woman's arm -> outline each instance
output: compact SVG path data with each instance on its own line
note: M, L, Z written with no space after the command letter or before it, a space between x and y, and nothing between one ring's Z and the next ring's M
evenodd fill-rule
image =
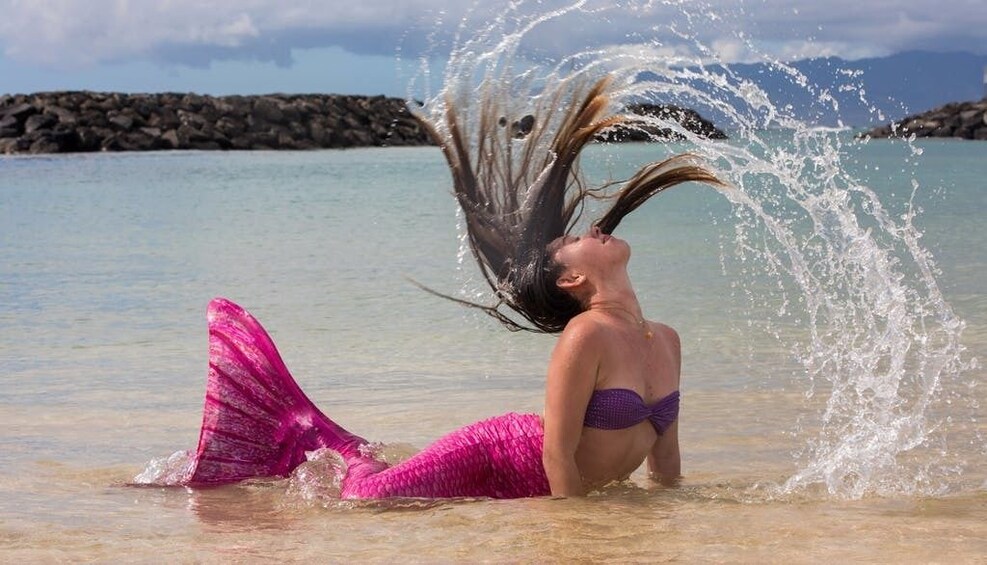
M595 325L586 320L576 318L569 323L556 345L549 364L546 387L543 463L553 496L581 496L585 494L583 482L575 461L575 456L581 435L586 408L595 386L600 361L600 346Z
M676 420L658 437L647 458L650 477L654 480L666 486L672 486L676 484L681 475L681 462L678 438L678 421Z
M678 420L676 419L656 440L648 457L648 467L651 478L667 486L675 485L681 476L681 461L678 437ZM676 331L669 326L659 325L658 332L667 348L669 361L674 367L676 378L676 388L680 389L681 357L681 348L680 339Z

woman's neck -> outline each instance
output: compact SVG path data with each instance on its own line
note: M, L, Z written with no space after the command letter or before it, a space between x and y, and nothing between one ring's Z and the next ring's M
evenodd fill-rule
M612 281L605 286L598 287L586 302L586 310L603 309L621 309L639 320L644 318L639 301L628 277L625 276Z

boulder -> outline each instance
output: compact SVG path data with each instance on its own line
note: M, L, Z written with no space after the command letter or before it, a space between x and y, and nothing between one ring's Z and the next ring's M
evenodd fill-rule
M0 112L0 116L5 117L12 117L16 119L18 123L23 124L29 116L39 113L38 109L33 104L25 103L20 103Z
M26 135L35 131L48 129L57 123L57 118L49 114L34 114L29 116L24 123L24 132Z
M177 130L178 136L187 140L190 145L193 142L198 143L210 141L213 139L205 132L191 125L183 124Z
M187 110L179 109L176 113L180 124L188 126L194 129L201 129L210 121L198 114Z
M231 148L238 150L250 150L253 146L253 142L251 138L245 135L237 135L231 139Z
M30 146L27 152L31 154L41 154L56 153L60 152L60 148L57 142L49 136L43 136L34 141Z
M131 130L134 126L134 120L130 115L119 114L109 118L108 122L119 130L126 131Z
M330 146L331 138L331 133L326 129L324 125L314 119L309 125L309 137L316 146L325 148Z
M934 129L928 136L935 137L953 137L953 132L957 129L947 124L946 124Z
M958 117L959 117L961 127L970 128L987 123L987 113L981 110L973 109L961 112Z
M188 140L187 136L180 134L178 130L174 129L170 129L162 134L161 138L166 144L166 149L188 149Z
M58 152L62 153L69 152L77 152L82 150L81 145L81 139L77 130L68 124L63 124L59 123L53 128L49 134L50 139L58 146Z
M278 133L273 131L269 130L268 131L256 132L250 136L252 148L275 149L278 147Z
M165 106L152 113L147 120L147 125L153 127L157 127L163 130L174 129L181 125L181 121L175 110L172 107Z
M129 142L123 132L116 132L101 141L100 148L101 151L110 152L133 151L137 151L139 148Z
M86 124L91 127L106 128L112 127L105 112L94 109L84 110L79 119L79 123Z
M182 109L187 111L196 112L201 108L202 97L193 93L187 93L179 96L174 106L176 110L178 109Z
M227 116L223 116L217 120L215 127L218 132L229 138L238 136L246 130L244 123L241 121Z
M373 146L373 140L369 133L365 130L359 129L348 129L343 132L342 138L345 147L350 147Z
M58 106L49 106L44 109L44 113L51 115L56 117L58 123L69 125L75 125L78 121L78 117L76 113L68 109Z
M284 115L281 109L279 101L273 98L264 96L255 100L252 109L252 116L258 121L262 123L276 123L280 122L284 119Z
M13 154L18 152L18 148L19 138L13 137L6 138L0 138L0 154Z
M79 139L78 145L80 151L88 152L92 152L100 150L104 135L100 132L107 131L100 128L84 128L77 131Z
M20 130L20 124L18 120L15 116L7 115L0 118L0 128L8 128L16 130Z
M149 96L137 96L132 98L130 108L137 115L143 120L147 120L154 113L158 106L157 102Z

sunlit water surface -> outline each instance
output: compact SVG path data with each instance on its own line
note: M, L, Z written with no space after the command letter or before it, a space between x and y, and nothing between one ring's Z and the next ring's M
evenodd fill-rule
M206 369L205 305L212 296L225 295L247 307L265 324L303 388L325 412L363 436L382 441L400 457L455 427L505 411L540 411L544 369L553 338L506 332L494 322L419 291L405 277L451 292L474 288L472 266L458 261L459 235L446 167L435 148L246 154L172 153L0 159L0 503L0 553L4 561L83 560L208 561L283 559L454 561L775 561L829 559L900 561L975 561L987 554L987 479L980 409L987 397L978 365L943 380L928 416L938 422L934 440L896 454L901 484L858 497L850 490L833 494L823 483L788 484L807 467L806 448L817 440L828 393L792 354L791 341L802 330L782 320L765 326L750 291L763 276L738 260L733 207L715 190L694 186L671 190L631 216L618 232L633 244L632 275L647 315L679 329L684 351L681 424L684 482L676 489L654 488L640 472L629 481L583 500L339 502L287 481L270 480L209 490L125 486L148 462L196 444ZM922 142L917 164L902 167L914 150L901 143L852 144L845 138L844 157L894 214L906 211L914 177L922 184L913 201L924 209L915 221L941 272L937 280L956 315L965 322L963 359L987 358L987 261L981 215L986 203L987 147L975 143ZM592 178L626 177L637 164L683 149L671 145L591 147L583 164ZM922 491L908 475L916 464L930 474Z

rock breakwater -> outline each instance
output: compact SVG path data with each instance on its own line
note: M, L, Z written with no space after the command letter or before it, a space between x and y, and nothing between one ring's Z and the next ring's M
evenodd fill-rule
M908 116L897 122L875 128L863 133L862 136L875 138L908 137L912 135L918 137L959 138L971 140L987 140L987 97L980 101L951 103L924 113Z
M403 99L379 96L315 95L214 96L176 93L135 94L85 92L57 92L0 96L0 153L51 153L105 151L142 151L175 149L230 150L344 148L348 147L422 145L430 143L427 134L409 113Z
M298 95L215 96L177 93L133 94L79 91L10 95L0 96L0 154L34 154L109 151L198 150L251 150L341 148L377 146L409 146L433 144L425 131L409 112L404 99L374 96L312 94ZM628 113L680 123L685 129L709 138L726 138L723 132L692 110L673 106L637 105L628 108ZM598 140L614 142L629 141L679 140L682 136L653 120L630 120L626 126L616 126L603 132ZM515 135L521 136L532 127L535 117L527 116L511 124Z
M627 114L642 116L648 119L636 120L632 117L627 120L626 124L604 130L599 137L602 140L612 142L673 141L682 141L686 137L670 128L657 125L661 122L676 122L686 130L707 139L727 139L727 135L710 121L704 118L694 110L672 105L648 104L634 104L627 108Z

